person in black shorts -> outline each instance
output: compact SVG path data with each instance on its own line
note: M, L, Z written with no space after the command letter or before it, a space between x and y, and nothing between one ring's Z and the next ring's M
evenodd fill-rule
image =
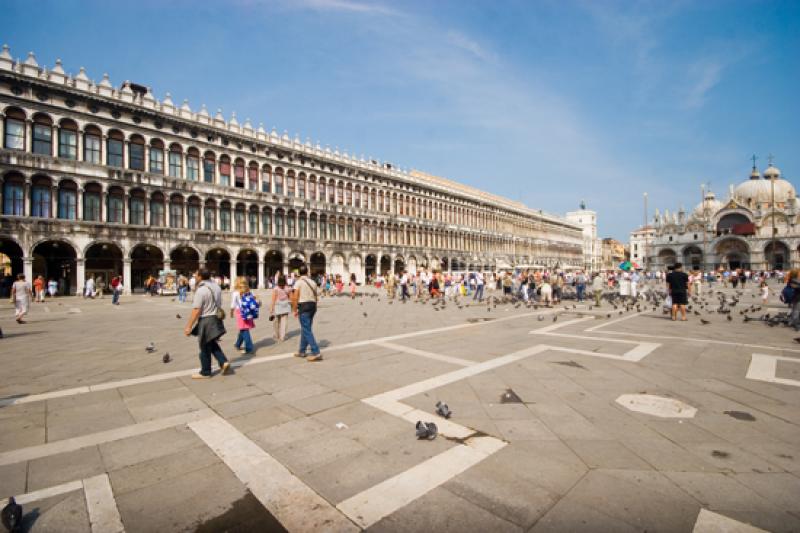
M666 277L667 288L672 300L671 317L673 321L677 320L677 314L680 307L682 321L686 321L686 306L688 303L688 297L691 295L688 275L682 271L682 263L676 263L673 267L672 271Z

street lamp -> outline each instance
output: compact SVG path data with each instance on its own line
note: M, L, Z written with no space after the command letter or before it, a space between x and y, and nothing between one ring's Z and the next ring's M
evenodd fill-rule
M644 192L643 196L644 204L644 219L643 230L645 234L644 255L644 268L645 274L649 271L648 264L648 243L649 239L647 227L647 211L648 193Z

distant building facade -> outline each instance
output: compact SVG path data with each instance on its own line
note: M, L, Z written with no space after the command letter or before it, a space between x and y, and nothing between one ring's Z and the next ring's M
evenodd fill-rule
M8 257L11 271L57 279L63 293L76 293L86 277L124 274L126 288L140 288L146 277L166 268L186 274L202 266L224 276L246 275L263 288L267 277L308 263L312 271L356 276L359 282L376 273L424 268L451 271L506 269L533 263L577 268L583 264L582 227L572 222L456 182L355 157L272 132L206 110L192 111L187 102L176 106L168 95L158 102L149 88L127 82L115 89L106 76L96 84L82 70L75 76L65 73L59 60L52 69L40 67L32 53L25 61L13 61L6 46L0 53L0 253Z
M630 233L629 245L630 261L643 269L647 268L647 248L653 245L655 237L655 228L650 225L638 228Z
M602 246L601 240L597 236L597 213L592 210L586 209L585 204L581 203L581 210L566 212L566 220L582 226L583 265L583 269L587 271L595 271L599 269L601 264Z
M602 241L602 253L601 270L615 270L619 268L620 263L626 260L626 251L624 243L612 238L604 238Z

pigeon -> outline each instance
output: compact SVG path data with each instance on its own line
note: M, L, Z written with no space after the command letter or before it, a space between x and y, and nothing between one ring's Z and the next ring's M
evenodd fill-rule
M176 319L180 319L182 318L180 314L176 314Z
M167 351L162 358L163 363L169 363L171 360L170 354Z
M541 315L538 315L538 321L543 321L544 319L545 318Z
M452 414L452 412L447 404L440 401L436 402L436 413L448 420Z
M8 504L0 512L0 520L5 528L12 533L16 533L21 531L22 515L22 505L17 504L14 497L9 497Z
M554 315L553 318L553 322L556 322L558 318L558 315Z
M156 349L155 344L151 341L148 346L145 347L146 352L151 353L153 353L155 350Z
M728 321L732 321L732 317L729 315L726 317Z
M701 318L700 321L703 325L707 325L710 324L710 321Z
M430 422L426 422L418 421L416 424L416 435L418 439L423 440L421 439L434 440L438 432L438 428L434 423Z
M366 312L363 312L363 316L366 318L368 315Z
M4 337L3 334L1 327L0 329L0 339L2 339Z

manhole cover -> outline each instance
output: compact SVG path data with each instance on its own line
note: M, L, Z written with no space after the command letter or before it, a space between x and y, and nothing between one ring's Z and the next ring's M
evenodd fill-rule
M616 402L629 410L664 418L692 418L696 415L697 409L685 403L675 399L647 394L625 394L617 398Z

